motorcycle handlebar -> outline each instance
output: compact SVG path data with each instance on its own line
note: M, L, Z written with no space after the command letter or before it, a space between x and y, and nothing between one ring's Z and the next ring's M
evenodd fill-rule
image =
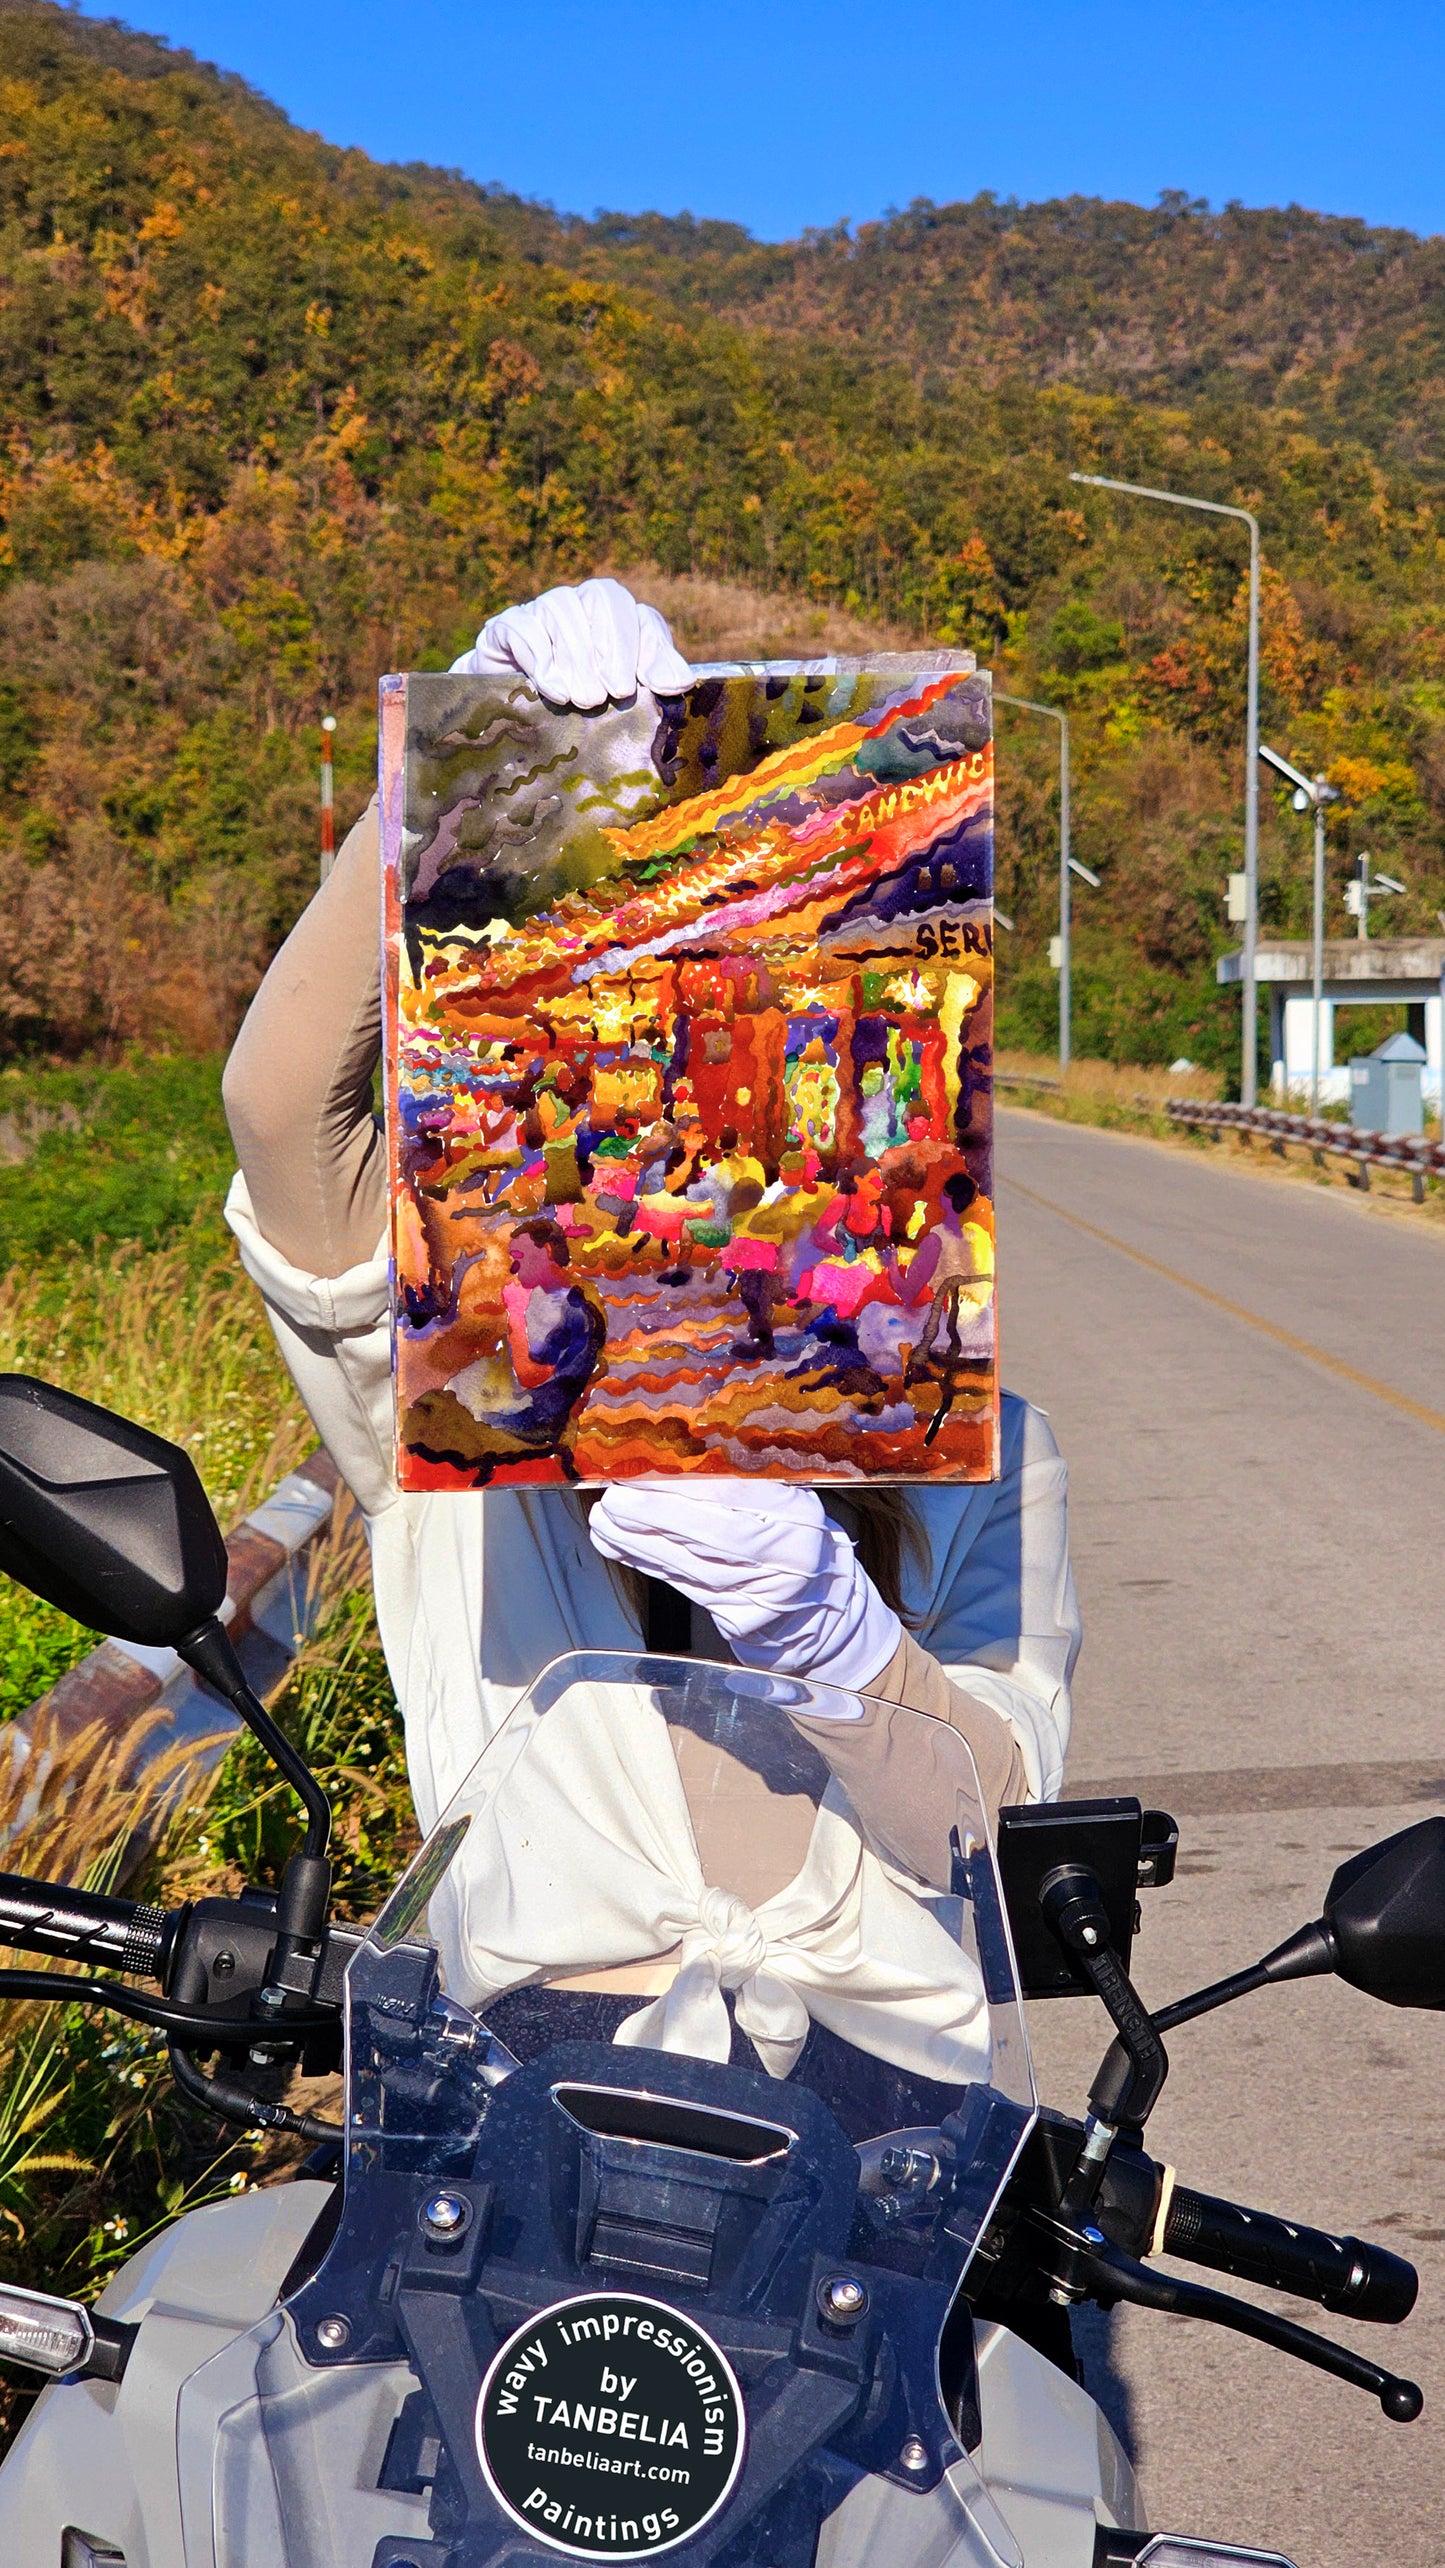
M164 1982L175 1938L186 1911L172 1912L111 1896L0 1874L0 1944L104 1967Z
M1162 2242L1165 2251L1206 2267L1307 2299L1336 2314L1393 2325L1405 2319L1414 2306L1419 2279L1412 2265L1389 2251L1351 2236L1338 2237L1227 2201L1180 2187L1174 2189L1167 2211Z

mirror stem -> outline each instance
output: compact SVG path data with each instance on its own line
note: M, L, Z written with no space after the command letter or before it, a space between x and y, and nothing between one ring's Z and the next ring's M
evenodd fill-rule
M325 1858L332 1826L332 1806L322 1786L248 1684L233 1647L220 1623L212 1617L177 1645L178 1655L234 1708L302 1801L308 1819L302 1853L308 1858Z
M1257 1964L1194 1993L1157 2012L1151 2020L1160 2034L1270 1985L1297 1978L1330 1974L1337 1967L1334 1940L1325 1921L1318 1921L1298 1931Z

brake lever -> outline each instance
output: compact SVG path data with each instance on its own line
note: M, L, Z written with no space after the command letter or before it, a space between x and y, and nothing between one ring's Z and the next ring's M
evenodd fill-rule
M1110 2243L1091 2222L1079 2227L1035 2213L1034 2220L1055 2245L1058 2272L1050 2276L1056 2296L1068 2302L1087 2297L1106 2305L1119 2301L1172 2314L1206 2320L1276 2348L1373 2395L1388 2418L1401 2423L1417 2419L1425 2402L1419 2386L1294 2322L1223 2293L1152 2269Z

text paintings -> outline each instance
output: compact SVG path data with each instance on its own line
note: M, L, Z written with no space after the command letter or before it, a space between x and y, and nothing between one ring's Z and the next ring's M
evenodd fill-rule
M383 681L382 742L398 1459L404 1489L610 1480L651 1472L745 1474L818 1482L986 1480L996 1473L997 1405L991 1181L992 769L989 682L959 655L702 671L685 698L576 713L552 709L521 682L431 674Z

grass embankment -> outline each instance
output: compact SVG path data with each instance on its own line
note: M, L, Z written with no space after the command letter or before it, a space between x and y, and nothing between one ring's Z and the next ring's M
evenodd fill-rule
M257 1298L240 1272L220 1210L232 1162L220 1102L217 1062L163 1059L117 1067L0 1071L0 1369L37 1374L153 1426L191 1450L222 1523L231 1524L314 1440L278 1357ZM33 1699L94 1643L77 1625L0 1578L0 1717L8 1717Z
M119 1067L0 1072L0 1369L38 1373L154 1427L191 1450L221 1522L230 1525L315 1443L219 1210L231 1165L215 1062L148 1060ZM0 2270L30 2283L88 2295L150 2229L188 2203L249 2183L285 2162L276 2148L230 2137L177 2102L159 2044L146 2033L77 2007L0 2006ZM358 1540L341 1528L317 1569L328 1607L273 1708L331 1785L338 1804L338 1894L343 1913L367 1914L413 1842L397 1714L376 1637ZM290 1798L246 1738L230 1749L204 1798L182 1806L130 1889L168 1904L273 1877L294 1835ZM96 1759L90 1747L50 1762L39 1810L25 1802L37 1761L0 1757L0 1836L6 1868L70 1882L108 1878L135 1822L120 1757ZM95 1635L0 1578L0 1720L10 1719L95 1644Z
M1075 1060L1063 1074L1055 1057L1001 1047L995 1057L995 1081L1000 1103L1024 1105L1054 1115L1057 1119L1105 1128L1148 1132L1176 1140L1183 1129L1169 1122L1164 1113L1165 1100L1178 1095L1212 1102L1220 1096L1221 1082L1216 1073L1200 1069L1180 1072L1095 1060Z

